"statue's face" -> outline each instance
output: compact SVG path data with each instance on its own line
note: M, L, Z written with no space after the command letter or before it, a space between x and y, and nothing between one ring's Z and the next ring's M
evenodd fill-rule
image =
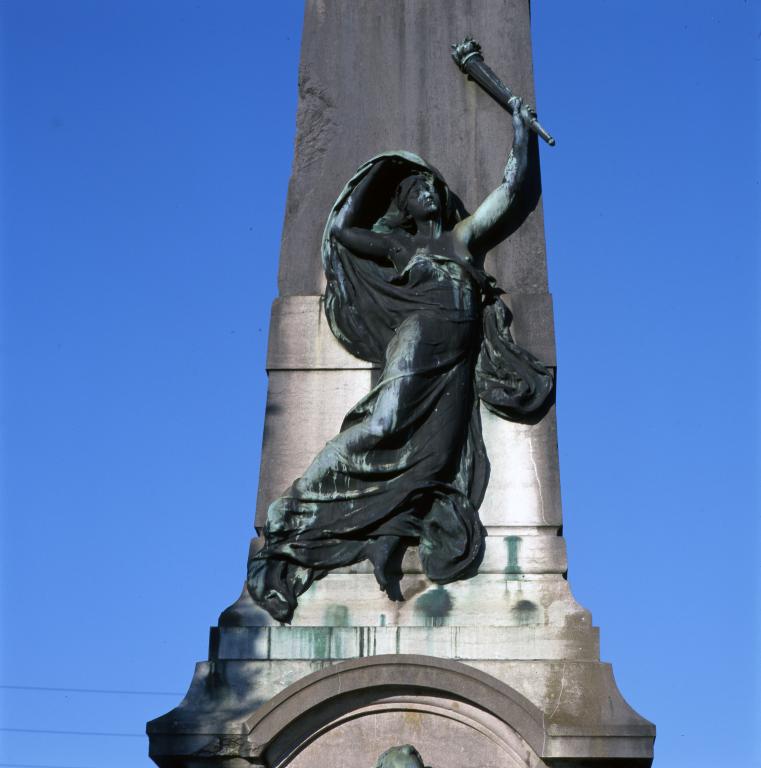
M425 178L421 177L414 184L408 195L406 207L408 212L414 219L419 220L431 219L437 217L440 211L440 201L439 196L432 181Z

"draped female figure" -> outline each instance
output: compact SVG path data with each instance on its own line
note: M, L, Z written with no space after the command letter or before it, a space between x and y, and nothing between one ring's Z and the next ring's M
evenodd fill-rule
M290 621L299 595L330 570L369 558L381 589L388 589L387 562L402 544L417 544L423 569L430 579L441 584L471 575L477 569L483 546L483 530L477 514L488 482L488 462L482 437L479 403L506 418L522 420L541 410L553 389L552 373L511 339L508 312L493 278L484 271L485 242L503 222L525 174L527 162L527 124L533 113L516 98L513 104L514 140L501 185L468 217L435 168L411 152L388 152L367 161L344 187L328 217L321 249L326 277L325 312L335 337L353 354L382 368L376 386L347 413L339 432L317 455L307 470L269 507L262 548L250 559L247 584L253 599L279 621Z

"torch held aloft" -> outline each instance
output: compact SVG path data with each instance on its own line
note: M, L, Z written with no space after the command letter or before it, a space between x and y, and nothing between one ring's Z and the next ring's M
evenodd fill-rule
M510 101L514 94L495 74L485 62L482 53L481 45L471 38L466 38L460 43L452 46L452 57L462 72L481 86L487 93L512 114L512 108ZM556 141L541 125L534 116L529 124L529 128L536 133L551 146L555 146Z

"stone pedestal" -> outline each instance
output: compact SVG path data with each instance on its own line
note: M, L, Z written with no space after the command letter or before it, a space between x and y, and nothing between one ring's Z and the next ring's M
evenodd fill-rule
M245 590L211 631L209 660L198 664L188 695L176 709L148 724L152 758L161 767L242 766L372 766L380 753L394 744L414 743L431 768L561 766L650 766L655 728L629 708L617 689L610 665L600 662L598 631L570 592L562 524L554 408L536 424L510 423L482 409L484 436L491 465L490 485L479 513L488 533L484 559L475 577L443 586L427 581L415 550L408 550L398 568L399 601L379 591L368 562L333 571L302 596L291 626L280 625L252 603ZM459 73L448 57L448 45L470 33L482 43L488 59L512 87L534 104L528 1L308 0L306 9L299 88L298 135L280 259L280 295L273 307L268 356L269 388L256 523L262 529L268 504L282 492L338 430L345 412L370 389L376 370L348 354L332 336L322 309L319 243L325 218L343 183L364 159L388 149L410 149L434 163L470 209L498 184L511 138L507 114ZM507 293L516 341L550 365L555 365L552 306L547 289L538 164L535 145L532 172L511 237L492 251L486 265Z

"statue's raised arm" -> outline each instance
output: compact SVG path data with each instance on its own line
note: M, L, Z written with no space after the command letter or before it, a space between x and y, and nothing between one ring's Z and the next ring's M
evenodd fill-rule
M357 256L368 258L381 262L388 262L397 245L397 239L393 233L372 231L372 222L363 221L363 214L371 204L368 199L386 170L386 166L379 163L374 165L364 177L357 183L356 187L341 209L331 218L330 235Z
M505 218L515 198L517 192L525 176L528 163L528 148L529 126L536 115L532 109L523 103L520 97L513 96L510 100L514 133L513 145L508 157L501 184L480 204L474 213L457 224L454 230L455 237L472 251L479 250L479 244L498 228Z

